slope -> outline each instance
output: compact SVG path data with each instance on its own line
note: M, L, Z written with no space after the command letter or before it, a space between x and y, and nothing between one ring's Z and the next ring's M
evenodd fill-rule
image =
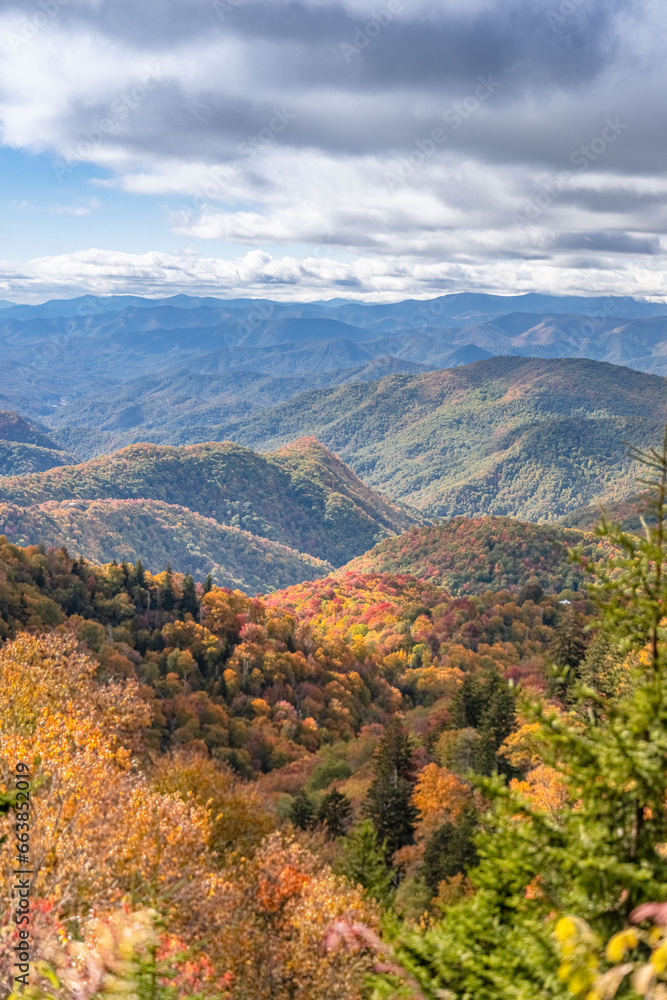
M235 527L224 526L181 507L152 500L95 500L91 501L69 501L63 504L52 502L26 508L0 503L0 532L11 542L22 546L41 543L54 547L66 547L71 555L82 556L99 563L124 560L134 563L139 558L151 572L160 572L169 562L176 572L189 573L201 581L209 574L218 585L256 593L287 586L326 575L332 568L328 563Z
M0 475L17 475L48 470L54 467L76 463L76 457L60 449L58 444L36 425L12 411L0 411Z
M399 536L385 539L368 552L342 567L337 574L354 573L405 573L441 586L454 595L481 594L488 590L519 590L530 580L537 579L545 592L558 593L566 589L578 590L585 578L581 563L572 561L571 554L575 546L579 546L588 560L596 561L608 552L594 536L558 525L531 524L503 516L470 518L459 517L436 525L415 527Z
M368 485L435 517L481 514L510 514L527 520L554 519L596 499L620 499L636 490L625 441L644 442L654 439L663 423L666 390L663 378L591 360L495 357L462 367L420 375L394 375L377 381L309 392L246 420L223 424L218 434L266 451L300 435L313 435L342 457Z
M222 524L235 526L338 565L369 548L383 535L395 533L414 523L415 518L365 487L347 468L316 441L294 442L288 452L265 457L233 443L210 443L185 447L134 445L113 454L78 465L26 476L0 478L0 500L21 507L37 506L49 501L127 499L150 499L187 508Z

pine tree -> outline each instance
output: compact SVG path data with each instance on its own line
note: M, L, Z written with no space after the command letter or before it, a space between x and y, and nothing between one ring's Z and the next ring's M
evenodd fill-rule
M193 577L188 573L184 578L182 588L182 595L180 601L180 611L183 616L189 613L196 619L199 608L199 603L197 599L195 583Z
M340 870L351 883L361 885L372 896L385 904L389 903L392 893L393 872L386 863L386 845L378 840L375 828L371 820L367 819L354 828L344 842Z
M478 774L489 775L496 769L506 772L508 768L506 760L497 756L498 749L516 726L515 694L499 672L493 668L486 671L480 680L467 673L453 701L451 710L452 724L455 729L476 729L480 738L473 746L473 768Z
M549 653L553 665L549 683L549 693L559 697L568 704L570 700L572 686L581 676L581 668L586 653L585 618L569 606L562 614L554 631L554 636L549 647Z
M574 720L534 705L530 713L539 726L543 764L551 766L566 789L568 803L556 814L541 811L509 791L499 777L479 782L493 806L476 841L481 864L469 874L476 891L473 897L452 907L441 922L422 933L405 929L393 946L397 960L414 977L429 1000L448 990L456 995L498 1000L527 997L562 998L591 990L596 970L561 963L553 933L557 919L571 914L586 921L603 941L622 929L631 911L641 903L667 900L667 856L657 848L667 841L667 634L663 623L667 606L667 427L661 449L633 453L651 475L640 481L651 488L643 536L633 536L606 522L599 531L621 553L600 567L594 591L599 606L598 628L615 655L622 658L624 677L619 693L602 697L594 688L577 685ZM379 989L384 997L395 994L395 983L385 980Z
M374 764L374 776L364 806L365 813L373 822L379 842L385 841L388 857L401 848L413 842L417 813L412 801L415 776L413 761L413 749L409 735L399 719L393 719L389 724L376 750Z
M136 562L134 568L134 581L136 585L141 588L145 588L145 572L142 561L139 557Z
M166 573L165 583L162 588L161 599L161 604L163 609L168 612L173 610L176 601L173 584L171 569L170 565L168 565Z
M478 827L478 818L475 809L466 809L455 824L449 822L444 824L431 836L425 848L422 871L422 877L433 893L437 893L440 882L460 873L466 873L478 863L478 856L474 841L474 836Z
M562 614L554 631L554 636L549 648L549 653L554 664L562 668L576 669L583 659L586 651L586 642L584 633L585 621L582 615L569 606Z
M317 816L318 821L326 826L327 835L331 840L345 835L352 816L352 808L350 800L342 793L334 789L323 798Z
M294 825L300 829L304 830L309 829L313 826L315 819L315 808L311 799L305 791L300 791L292 802L289 811L289 818Z

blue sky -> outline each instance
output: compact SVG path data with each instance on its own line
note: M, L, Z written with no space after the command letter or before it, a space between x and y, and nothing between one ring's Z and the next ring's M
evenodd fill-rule
M574 292L665 297L664 238L667 216L664 6L654 0L161 0L37 0L5 1L0 12L0 297L24 301L89 292L264 294L286 299L316 299L343 294L371 300L429 296L459 290Z

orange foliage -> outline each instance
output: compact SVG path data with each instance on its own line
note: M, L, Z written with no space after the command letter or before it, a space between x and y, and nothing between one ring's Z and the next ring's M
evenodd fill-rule
M551 766L540 764L530 772L525 780L514 779L509 783L512 791L524 798L536 809L555 814L564 807L568 799L567 788L560 777L558 771Z
M470 787L449 770L434 763L429 763L419 774L413 795L413 801L419 812L419 823L416 836L420 839L426 838L445 822L456 822L465 806L472 801L472 792Z

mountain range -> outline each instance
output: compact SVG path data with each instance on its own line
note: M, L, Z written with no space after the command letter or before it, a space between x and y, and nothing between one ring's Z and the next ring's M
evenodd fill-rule
M0 355L7 376L0 387L0 404L46 424L68 450L84 460L142 440L168 444L202 441L211 436L210 428L240 417L249 417L310 390L376 380L388 374L418 374L464 365L493 356L580 357L605 361L659 374L667 372L667 306L628 298L593 298L532 295L508 296L462 293L424 301L372 304L338 300L322 303L282 303L265 300L174 297L159 300L130 296L93 297L0 307Z
M223 424L216 433L261 451L274 449L294 438L311 434L337 454L372 488L419 511L426 518L505 513L526 520L555 520L584 505L621 499L636 492L635 474L626 443L654 443L663 427L667 389L663 378L627 368L588 360L496 357L458 368L417 375L394 375L375 381L309 392L251 417Z
M36 306L0 305L0 354L5 365L0 398L21 407L0 413L0 531L21 544L43 541L101 561L142 558L155 571L171 560L177 570L257 592L293 584L350 564L398 572L403 541L390 539L433 519L512 516L522 522L551 521L590 531L601 503L636 519L636 484L626 444L654 442L663 423L666 390L658 371L667 352L667 306L633 300L462 294L433 300L371 305L342 300L305 304L175 297L161 301L124 296L59 300ZM408 571L461 591L459 556L452 567L424 554L425 566L410 563ZM445 547L477 549L476 535L459 542L467 529L459 525ZM481 587L489 581L485 560L465 570ZM554 539L525 528L537 548L550 546ZM364 554L380 541L380 564ZM566 580L545 571L550 588ZM552 358L553 351L580 356Z

